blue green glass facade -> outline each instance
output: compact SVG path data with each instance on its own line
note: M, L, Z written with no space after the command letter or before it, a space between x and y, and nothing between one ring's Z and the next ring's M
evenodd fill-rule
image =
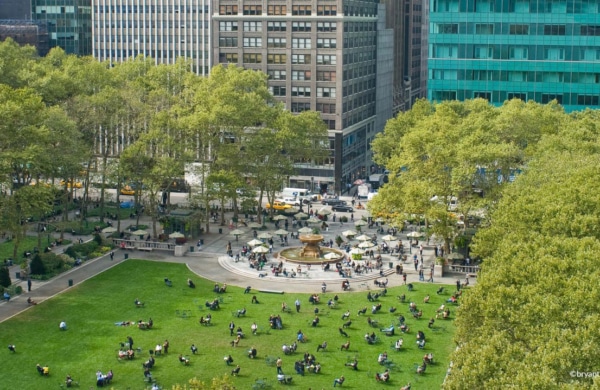
M61 47L67 54L86 55L92 55L92 27L91 0L31 0L31 5L32 19L47 23L50 43L50 47Z
M548 0L544 1L502 0L430 0L428 78L428 98L433 101L460 100L482 97L497 105L502 104L506 99L517 98L545 103L556 99L569 111L600 107L600 0Z

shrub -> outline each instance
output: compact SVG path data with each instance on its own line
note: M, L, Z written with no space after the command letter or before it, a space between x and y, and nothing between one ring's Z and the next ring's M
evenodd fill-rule
M75 244L68 248L64 253L68 255L73 258L88 258L91 253L96 251L99 247L98 242L92 241L82 244Z
M11 285L11 279L9 273L9 271L7 267L1 267L0 270L0 286L7 287Z
M31 274L38 275L42 275L46 273L46 269L41 257L41 256L38 252L32 259L30 265Z
M103 243L102 236L101 238L100 234L94 234L94 238L92 239L99 245L97 246L101 246Z
M340 222L343 223L347 223L348 221L348 217L346 216L340 216L339 219Z

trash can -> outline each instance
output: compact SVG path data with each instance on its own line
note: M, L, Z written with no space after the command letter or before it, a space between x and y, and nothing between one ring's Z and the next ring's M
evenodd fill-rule
M16 272L15 277L17 278L15 279L20 279L21 277L21 276L20 272Z
M190 246L189 251L190 252L194 252L194 246Z
M127 253L124 254L124 259L128 259L129 258L129 254Z
M393 269L393 262L389 262L389 269Z
M71 287L73 286L73 281L74 280L70 279L68 281L68 286Z
M222 228L220 228L218 230L220 235L221 233L222 235Z

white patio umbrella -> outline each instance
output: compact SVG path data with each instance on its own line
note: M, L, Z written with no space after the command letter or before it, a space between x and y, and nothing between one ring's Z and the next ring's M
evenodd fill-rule
M170 234L169 233L169 238L184 238L185 236L185 235L179 232L175 232Z
M363 250L360 248L352 248L354 249L350 250L350 254L362 254L360 255L364 254L364 250Z
M357 240L362 241L366 241L371 240L371 237L370 237L366 235L363 234L357 237L354 238Z
M262 225L256 222L251 222L251 223L247 225L252 229L257 229L262 227Z
M357 232L356 232L352 230L347 230L341 233L345 237L352 237L357 235Z
M279 229L275 231L274 234L282 236L280 235L287 235L289 232L287 230L283 229Z
M363 226L367 225L367 222L361 219L357 221L353 224L358 227L359 226Z
M257 237L261 239L268 239L272 238L272 234L271 234L267 232L262 232L264 233L260 233Z
M421 232L412 232L407 234L407 237L412 238L424 237L422 236L425 235Z
M306 221L309 223L320 223L323 222L319 219L315 217L311 217Z
M398 239L395 236L391 235L386 235L381 238L384 241L394 241Z
M375 221L376 222L381 223L385 221L382 217L378 217Z
M137 230L131 233L133 235L146 235L147 233L147 231L139 229L140 230Z
M304 234L308 234L313 232L313 229L308 227L305 227L298 229L298 232Z
M373 242L369 241L364 241L359 244L358 245L359 248L364 249L371 248L375 246L375 244Z
M326 253L323 257L328 260L330 260L337 259L342 257L342 255L332 252L328 252L330 253Z
M250 246L253 247L258 245L262 245L263 243L263 242L257 239L254 239L246 243Z
M298 220L299 219L303 219L308 217L308 214L301 212L294 214L294 218Z
M448 255L447 258L451 260L460 260L464 259L464 257L463 255L459 253L453 252Z
M117 229L111 226L105 228L101 231L104 233L113 233L117 231Z
M273 220L277 221L282 220L286 220L287 218L286 216L279 214L274 217L273 216Z
M244 234L245 232L243 230L239 229L235 229L233 230L228 234L238 236Z
M258 246L253 249L252 250L253 253L268 253L269 251L269 249L263 246Z
M317 211L317 213L318 215L325 216L332 214L332 211L329 209L325 208L322 208Z

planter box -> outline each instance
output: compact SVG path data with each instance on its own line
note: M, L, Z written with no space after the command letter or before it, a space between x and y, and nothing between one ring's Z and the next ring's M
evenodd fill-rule
M435 264L437 265L434 266L434 277L443 277L448 270L448 266L444 265L444 266Z

